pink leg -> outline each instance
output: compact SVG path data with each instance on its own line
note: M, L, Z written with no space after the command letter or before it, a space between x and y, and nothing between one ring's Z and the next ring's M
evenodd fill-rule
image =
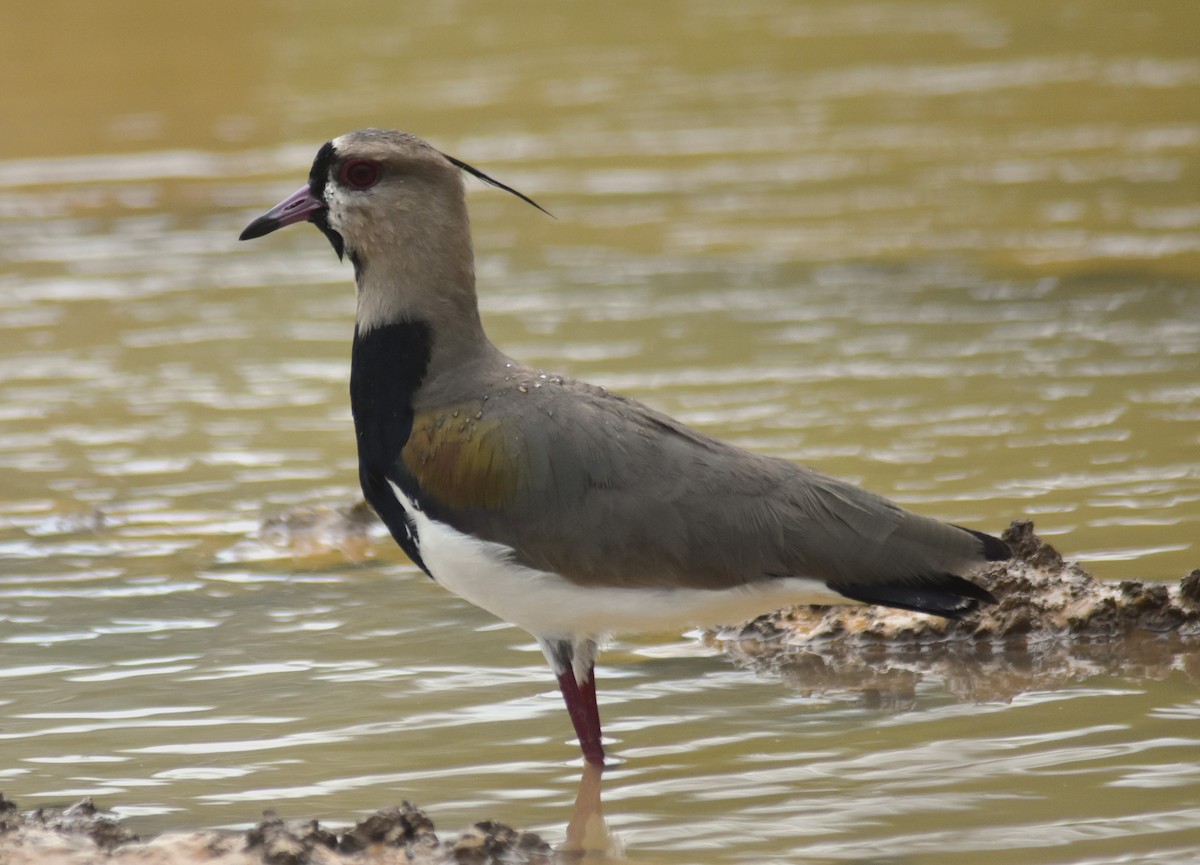
M604 766L604 753L601 741L601 730L595 690L594 668L589 668L586 680L582 683L578 683L570 666L565 671L557 676L562 694L586 762L598 766Z
M600 748L600 742L602 737L601 728L601 723L598 709L594 666L588 668L586 680L579 684L579 690L587 715L588 729L593 735L601 756L600 763L603 763L603 752Z

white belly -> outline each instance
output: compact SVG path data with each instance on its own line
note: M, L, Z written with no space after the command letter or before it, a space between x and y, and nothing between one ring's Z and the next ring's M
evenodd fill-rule
M779 578L730 589L585 587L554 574L515 564L513 550L501 544L473 538L433 519L415 506L392 481L388 481L395 495L415 524L421 559L439 584L465 600L542 638L599 638L609 634L649 632L701 625L737 624L760 614L795 604L823 604L854 603L817 580L799 577Z

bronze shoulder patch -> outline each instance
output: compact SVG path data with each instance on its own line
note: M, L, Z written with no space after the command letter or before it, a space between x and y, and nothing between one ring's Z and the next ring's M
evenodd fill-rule
M482 418L478 406L469 405L456 408L422 411L416 415L409 438L402 452L403 463L419 484L422 491L448 507L466 509L493 509L509 504L518 492L520 471L515 454L522 452L506 441L498 421Z

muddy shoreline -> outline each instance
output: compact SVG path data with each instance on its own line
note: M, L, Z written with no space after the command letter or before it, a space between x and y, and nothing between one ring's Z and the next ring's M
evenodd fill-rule
M408 802L382 809L342 831L330 830L314 820L285 820L267 812L253 828L245 831L207 830L185 833L168 832L153 838L140 839L87 798L65 809L39 809L26 812L0 794L0 860L7 865L82 865L99 862L127 865L184 865L204 862L213 865L332 865L369 862L373 865L487 865L491 863L549 865L555 858L550 845L537 835L490 821L477 822L452 838L440 838L430 817Z
M745 624L707 632L705 638L741 664L779 677L802 693L847 692L870 704L901 711L913 703L918 683L937 678L959 699L975 701L1007 700L1031 688L1061 687L1090 676L1114 672L1128 678L1157 678L1179 669L1200 683L1200 569L1191 571L1176 585L1137 581L1101 582L1038 538L1030 521L1018 520L1002 535L1014 549L1014 559L984 568L973 575L996 595L998 602L957 621L874 607L799 607L765 615ZM454 835L441 836L423 810L409 803L385 807L343 831L330 829L313 820L286 820L268 811L248 831L207 830L139 838L88 798L64 809L23 810L0 794L0 861L7 865L193 865L332 865L369 862L375 865L480 865L560 862L583 854L577 843L585 824L599 819L599 772L591 778L586 769L566 845L557 852L540 836L485 819ZM359 507L299 514L265 523L260 542L317 549L333 546L356 548L368 543L374 520Z
M737 664L778 676L801 693L853 692L868 704L904 709L913 702L918 683L935 679L959 699L975 702L1006 701L1028 690L1060 687L1096 675L1115 674L1134 679L1159 679L1178 669L1200 683L1200 569L1194 569L1175 585L1137 580L1099 581L1037 536L1031 521L1017 520L1001 535L1015 551L1013 559L988 566L972 575L997 597L998 602L956 621L876 607L797 607L765 615L743 625L706 632L706 640L725 651Z

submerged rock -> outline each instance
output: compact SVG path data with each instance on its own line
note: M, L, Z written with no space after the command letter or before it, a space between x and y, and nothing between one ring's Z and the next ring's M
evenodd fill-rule
M386 530L365 501L360 500L353 504L334 507L322 506L300 506L265 518L261 524L257 539L271 548L299 556L309 556L338 551L353 560L363 560L371 555L374 544L386 537Z
M1178 669L1200 678L1200 662L1191 654L1200 644L1200 570L1194 571L1175 586L1133 580L1103 583L1063 557L1034 533L1032 521L1018 520L1002 535L1014 550L1013 560L994 563L974 575L999 601L956 621L915 613L871 606L797 607L763 616L743 625L707 635L742 664L778 673L793 686L813 694L842 689L859 692L868 702L907 705L917 684L927 675L939 676L960 697L976 700L1007 699L1027 689L1058 685L1104 672L1154 679Z
M381 810L339 834L312 820L287 821L267 812L261 822L246 832L211 830L186 833L167 833L146 841L126 830L87 799L65 809L41 809L24 813L0 793L0 861L7 865L90 865L101 861L113 865L314 865L506 865L550 865L554 855L549 845L537 835L492 822L475 823L453 842L440 842L428 815L409 803Z

